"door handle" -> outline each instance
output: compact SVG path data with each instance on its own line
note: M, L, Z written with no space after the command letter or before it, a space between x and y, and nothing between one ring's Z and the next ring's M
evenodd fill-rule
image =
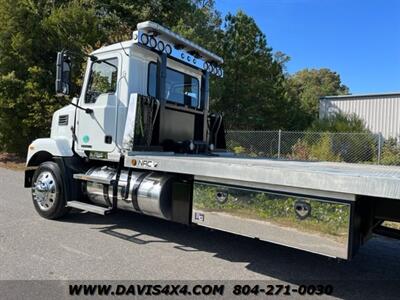
M112 136L110 135L106 135L105 138L104 142L107 144L111 144L112 142Z

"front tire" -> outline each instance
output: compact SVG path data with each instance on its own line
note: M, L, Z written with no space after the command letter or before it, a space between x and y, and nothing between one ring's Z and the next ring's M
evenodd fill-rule
M43 162L35 171L32 181L32 198L34 206L39 215L48 219L56 219L65 215L69 210L66 206L66 199L63 183L63 175L58 165L53 162Z

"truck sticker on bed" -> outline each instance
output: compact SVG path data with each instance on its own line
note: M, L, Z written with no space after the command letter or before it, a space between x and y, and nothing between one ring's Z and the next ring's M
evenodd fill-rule
M200 221L204 222L204 215L203 213L195 212L194 219Z
M132 166L137 167L155 168L157 167L159 163L155 161L149 160L144 160L140 159L138 160L134 159L133 158L131 162Z

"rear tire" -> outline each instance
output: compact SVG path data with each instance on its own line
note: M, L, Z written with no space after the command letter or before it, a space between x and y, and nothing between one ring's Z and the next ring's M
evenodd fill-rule
M35 170L32 181L32 198L34 206L39 215L48 219L56 219L65 215L69 210L66 206L66 197L64 189L63 175L58 165L54 162L47 161L43 163Z

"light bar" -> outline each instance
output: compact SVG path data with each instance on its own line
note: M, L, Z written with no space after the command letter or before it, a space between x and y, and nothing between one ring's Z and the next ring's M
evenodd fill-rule
M206 61L214 61L219 64L221 64L224 62L222 58L200 46L183 37L160 25L154 22L150 21L145 21L147 22L142 22L137 24L137 30L147 32L153 32L163 36L163 37L167 38L176 45L180 45L189 51L194 51L198 52L201 56L205 58Z
M137 24L138 30L133 33L133 41L137 43L159 52L163 52L176 59L199 69L205 70L214 75L219 77L223 77L223 68L217 64L223 64L223 59L190 41L162 26L156 23L149 21Z

